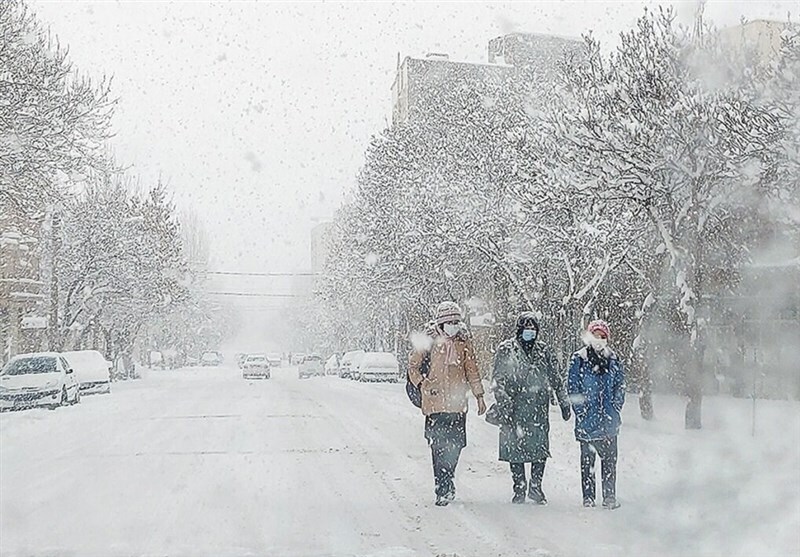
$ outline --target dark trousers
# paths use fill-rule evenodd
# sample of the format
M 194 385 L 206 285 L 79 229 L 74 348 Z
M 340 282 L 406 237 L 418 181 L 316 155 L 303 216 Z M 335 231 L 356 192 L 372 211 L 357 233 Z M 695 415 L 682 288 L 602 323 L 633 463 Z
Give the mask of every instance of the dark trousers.
M 436 413 L 426 417 L 425 430 L 425 435 L 431 449 L 436 495 L 440 497 L 455 495 L 454 477 L 461 451 L 466 445 L 466 413 Z
M 440 445 L 431 447 L 433 467 L 435 482 L 435 492 L 438 497 L 451 496 L 455 494 L 454 476 L 462 448 L 456 445 L 447 443 Z
M 603 501 L 615 500 L 616 468 L 618 451 L 617 446 L 617 436 L 609 439 L 588 441 L 581 441 L 581 470 L 583 499 L 594 501 L 596 496 L 595 463 L 595 457 L 599 454 L 601 461 L 601 473 Z
M 510 463 L 512 478 L 515 492 L 520 493 L 524 493 L 527 488 L 527 480 L 526 476 L 525 463 Z M 530 481 L 531 487 L 541 487 L 546 461 L 540 461 L 531 463 L 531 477 Z

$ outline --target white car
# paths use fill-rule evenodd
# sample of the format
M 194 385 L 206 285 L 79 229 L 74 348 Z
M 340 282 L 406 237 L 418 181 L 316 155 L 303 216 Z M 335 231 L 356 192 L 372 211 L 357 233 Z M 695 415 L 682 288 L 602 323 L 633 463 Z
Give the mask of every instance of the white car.
M 339 371 L 339 377 L 344 378 L 355 378 L 354 375 L 357 369 L 359 359 L 366 353 L 362 350 L 356 350 L 345 353 L 340 362 Z
M 75 374 L 65 359 L 59 353 L 33 353 L 14 356 L 0 371 L 0 409 L 25 408 L 41 406 L 55 407 L 70 404 L 80 403 L 80 384 Z
M 337 355 L 333 354 L 325 363 L 325 371 L 326 375 L 339 375 L 339 360 Z
M 324 376 L 325 372 L 321 357 L 316 355 L 308 355 L 310 356 L 305 356 L 298 369 L 298 375 L 300 379 L 315 376 Z
M 82 394 L 98 393 L 109 394 L 111 391 L 111 386 L 110 371 L 112 364 L 104 358 L 100 352 L 92 350 L 86 350 L 82 351 L 73 351 L 61 353 L 73 370 L 80 384 Z
M 269 379 L 271 378 L 271 367 L 267 356 L 263 354 L 249 354 L 242 365 L 242 376 L 246 379 L 258 378 Z
M 360 360 L 357 375 L 358 380 L 363 381 L 386 381 L 395 382 L 399 380 L 400 376 L 398 360 L 394 354 L 385 352 L 369 352 L 364 354 Z
M 216 367 L 221 365 L 223 361 L 222 355 L 216 351 L 205 351 L 202 355 L 199 363 L 203 366 L 211 366 Z
M 268 353 L 266 356 L 269 362 L 272 367 L 281 367 L 282 363 L 282 356 L 278 353 Z

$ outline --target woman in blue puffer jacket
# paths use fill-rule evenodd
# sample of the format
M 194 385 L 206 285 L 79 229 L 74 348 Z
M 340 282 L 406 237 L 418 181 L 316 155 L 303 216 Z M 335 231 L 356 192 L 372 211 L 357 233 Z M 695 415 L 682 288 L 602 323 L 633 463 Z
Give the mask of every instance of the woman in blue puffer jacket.
M 581 447 L 581 468 L 583 503 L 585 507 L 594 507 L 596 490 L 594 466 L 596 455 L 600 455 L 603 501 L 603 506 L 608 509 L 615 509 L 619 507 L 616 495 L 617 436 L 621 425 L 621 412 L 625 398 L 624 367 L 615 354 L 607 345 L 610 334 L 609 326 L 603 321 L 593 321 L 588 327 L 584 339 L 586 346 L 574 354 L 571 360 L 568 378 L 568 391 L 575 417 L 575 436 Z

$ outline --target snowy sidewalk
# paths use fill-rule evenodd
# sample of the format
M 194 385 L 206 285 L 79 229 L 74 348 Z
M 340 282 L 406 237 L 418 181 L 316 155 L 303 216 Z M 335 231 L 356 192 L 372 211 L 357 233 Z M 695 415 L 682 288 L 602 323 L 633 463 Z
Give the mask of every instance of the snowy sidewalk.
M 750 438 L 750 403 L 744 400 L 707 399 L 704 409 L 707 430 L 686 433 L 682 428 L 683 402 L 673 397 L 656 398 L 657 422 L 647 423 L 638 418 L 635 396 L 629 398 L 620 442 L 619 497 L 624 506 L 616 512 L 581 508 L 577 444 L 557 411 L 551 415 L 552 445 L 544 487 L 550 501 L 548 507 L 512 506 L 510 478 L 506 466 L 496 461 L 497 430 L 470 414 L 468 447 L 464 452 L 457 477 L 458 503 L 444 509 L 434 507 L 429 454 L 422 435 L 422 418 L 406 400 L 402 385 L 363 384 L 332 378 L 298 381 L 294 370 L 279 370 L 272 381 L 242 381 L 238 370 L 209 368 L 153 372 L 140 381 L 117 385 L 113 395 L 88 397 L 77 407 L 7 413 L 0 415 L 0 556 L 80 555 L 85 556 L 350 556 L 410 557 L 445 554 L 466 557 L 507 556 L 798 555 L 800 544 L 800 404 L 759 401 L 757 438 Z

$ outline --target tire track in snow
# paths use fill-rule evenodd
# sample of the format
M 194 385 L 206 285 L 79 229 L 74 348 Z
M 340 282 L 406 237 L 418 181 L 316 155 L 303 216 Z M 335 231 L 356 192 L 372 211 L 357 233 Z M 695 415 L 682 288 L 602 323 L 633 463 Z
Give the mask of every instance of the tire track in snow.
M 402 508 L 407 521 L 413 525 L 405 529 L 418 537 L 422 536 L 428 551 L 434 554 L 455 552 L 461 556 L 491 556 L 527 554 L 531 548 L 527 545 L 512 549 L 508 552 L 498 550 L 498 540 L 507 545 L 518 536 L 518 532 L 512 532 L 505 528 L 500 531 L 486 531 L 487 518 L 465 510 L 474 503 L 456 502 L 444 510 L 433 506 L 433 484 L 429 452 L 422 435 L 422 417 L 416 412 L 397 412 L 399 402 L 405 402 L 405 393 L 398 389 L 396 392 L 371 389 L 375 385 L 349 382 L 337 384 L 331 385 L 335 395 L 350 395 L 354 399 L 339 405 L 337 396 L 332 403 L 323 391 L 318 392 L 320 400 L 336 415 L 348 414 L 350 419 L 339 420 L 352 431 L 351 437 L 369 439 L 371 445 L 382 449 L 376 453 L 396 456 L 406 462 L 406 476 L 412 475 L 414 482 L 404 481 L 407 486 L 411 483 L 415 483 L 418 488 L 423 482 L 428 489 L 424 491 L 417 489 L 411 492 L 413 497 L 429 503 L 412 502 L 406 494 L 401 494 L 388 478 L 385 467 L 375 463 L 376 452 L 366 450 L 366 457 L 376 474 L 380 476 L 398 506 Z M 408 436 L 399 441 L 384 433 L 397 428 L 397 419 L 403 419 L 401 431 L 413 430 L 419 435 L 415 440 L 423 450 L 422 454 L 411 454 L 404 449 L 409 441 Z M 451 547 L 453 539 L 470 540 L 469 546 Z M 366 422 L 372 427 L 358 426 Z M 466 463 L 462 462 L 459 467 L 462 471 Z M 428 524 L 436 524 L 433 529 Z
M 369 439 L 369 445 L 378 445 L 383 444 L 378 428 L 358 427 L 361 422 L 356 415 L 351 414 L 344 420 L 342 408 L 328 400 L 325 392 L 316 387 L 323 387 L 331 381 L 326 380 L 314 382 L 306 382 L 291 385 L 293 393 L 304 398 L 318 409 L 323 414 L 330 417 L 335 423 L 337 428 L 347 432 L 346 440 L 358 448 L 358 452 L 369 466 L 373 479 L 377 479 L 394 506 L 389 506 L 384 509 L 391 515 L 399 519 L 391 522 L 400 525 L 405 533 L 404 544 L 414 541 L 413 551 L 423 551 L 419 544 L 420 516 L 416 509 L 397 489 L 394 481 L 390 480 L 385 468 L 376 463 L 374 453 L 362 439 Z M 355 409 L 364 410 L 364 405 L 346 405 L 349 413 Z M 423 541 L 426 551 L 435 552 L 435 546 Z M 385 450 L 387 455 L 397 450 Z M 349 514 L 354 514 L 351 509 Z

